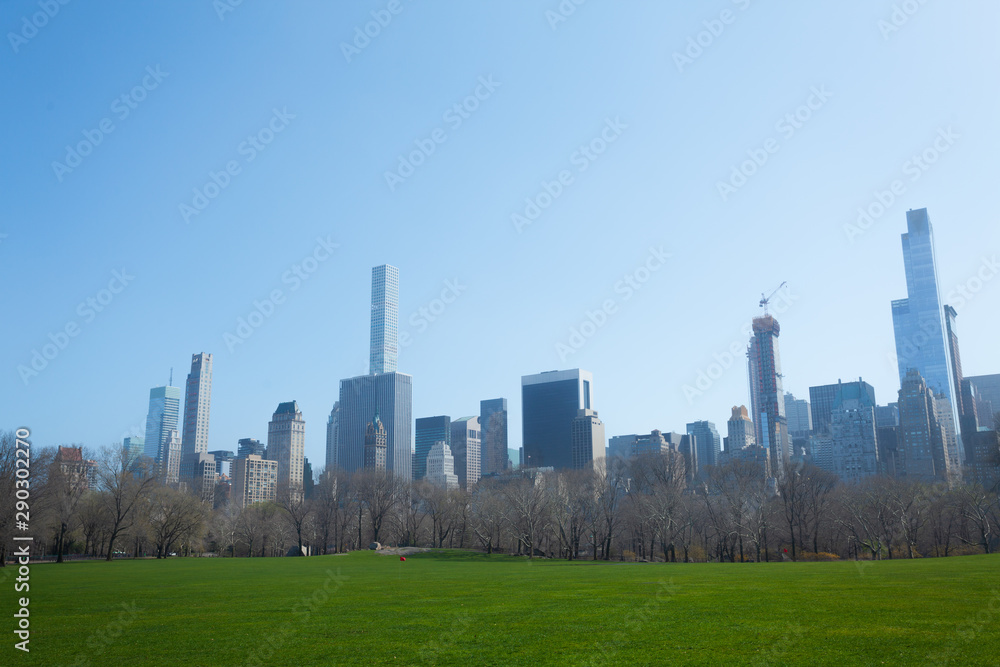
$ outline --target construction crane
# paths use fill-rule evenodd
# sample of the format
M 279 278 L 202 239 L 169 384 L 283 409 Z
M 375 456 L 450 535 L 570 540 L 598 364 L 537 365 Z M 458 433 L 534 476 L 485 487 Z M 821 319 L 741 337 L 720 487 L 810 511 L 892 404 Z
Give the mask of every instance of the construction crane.
M 770 299 L 780 290 L 787 285 L 787 281 L 783 282 L 766 297 L 762 292 L 760 301 L 758 305 L 764 309 L 764 315 L 767 316 L 768 314 L 768 304 L 770 303 Z

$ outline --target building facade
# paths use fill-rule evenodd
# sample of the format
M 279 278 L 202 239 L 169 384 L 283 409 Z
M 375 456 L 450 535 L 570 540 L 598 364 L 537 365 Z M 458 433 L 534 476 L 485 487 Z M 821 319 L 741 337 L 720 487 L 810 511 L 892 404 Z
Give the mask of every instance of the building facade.
M 508 451 L 508 414 L 507 399 L 502 398 L 484 400 L 480 402 L 481 457 L 482 475 L 493 474 L 499 474 L 510 468 L 511 462 Z
M 454 469 L 458 479 L 459 486 L 464 489 L 470 489 L 478 482 L 481 476 L 482 465 L 481 460 L 481 433 L 479 416 L 470 416 L 454 420 L 451 424 L 451 449 L 454 460 Z
M 387 432 L 377 413 L 366 427 L 363 468 L 367 470 L 376 470 L 383 471 L 387 469 L 387 447 L 388 437 Z
M 230 502 L 236 503 L 238 507 L 245 507 L 259 502 L 274 501 L 277 496 L 278 462 L 264 459 L 257 455 L 251 454 L 244 458 L 238 458 L 234 461 L 233 474 L 231 481 Z
M 301 501 L 303 497 L 304 437 L 305 422 L 295 400 L 279 404 L 269 423 L 267 449 L 268 458 L 277 462 L 277 471 L 278 496 L 281 500 L 286 493 L 292 502 Z
M 524 465 L 528 468 L 551 467 L 555 469 L 573 469 L 573 423 L 581 410 L 592 410 L 591 397 L 592 373 L 579 369 L 560 371 L 551 371 L 533 375 L 522 376 L 522 439 L 524 450 Z
M 897 464 L 897 476 L 924 481 L 949 481 L 951 476 L 950 459 L 947 452 L 946 437 L 941 421 L 941 413 L 949 411 L 950 401 L 939 394 L 937 398 L 916 369 L 911 368 L 904 378 L 898 401 L 900 417 L 899 436 L 900 455 Z
M 326 439 L 326 454 L 325 461 L 326 469 L 331 470 L 338 466 L 338 436 L 340 413 L 340 404 L 338 400 L 334 404 L 327 422 Z
M 209 425 L 212 379 L 212 355 L 208 353 L 192 354 L 191 370 L 187 377 L 182 432 L 182 464 L 181 477 L 186 479 L 194 475 L 194 466 L 200 461 L 197 455 L 208 452 Z
M 777 477 L 781 474 L 790 457 L 791 448 L 784 402 L 783 380 L 778 343 L 780 328 L 778 321 L 771 315 L 753 318 L 752 325 L 753 334 L 748 350 L 748 370 L 752 418 L 755 425 L 755 441 L 769 451 L 769 475 Z
M 898 372 L 901 386 L 911 369 L 915 369 L 935 396 L 943 396 L 951 406 L 951 418 L 943 421 L 951 423 L 953 430 L 958 426 L 958 416 L 953 371 L 947 340 L 944 305 L 940 297 L 933 230 L 926 208 L 907 211 L 907 232 L 901 235 L 908 298 L 896 300 L 891 303 Z M 946 434 L 949 460 L 961 465 L 962 457 L 956 433 Z
M 177 430 L 181 396 L 179 387 L 163 386 L 150 389 L 149 404 L 144 442 L 145 454 L 158 461 L 172 430 Z
M 427 469 L 427 456 L 436 442 L 442 441 L 451 448 L 451 417 L 446 415 L 421 418 L 416 419 L 415 426 L 415 451 L 413 457 L 413 481 L 419 480 L 425 477 Z
M 721 439 L 714 423 L 709 421 L 698 421 L 686 424 L 686 432 L 696 438 L 698 468 L 696 474 L 700 474 L 705 466 L 713 466 L 718 465 L 721 451 Z
M 603 422 L 599 419 L 597 411 L 588 409 L 581 409 L 572 423 L 572 469 L 583 469 L 592 467 L 595 463 L 605 458 L 605 431 Z
M 371 303 L 370 360 L 370 374 L 391 373 L 397 371 L 398 355 L 398 314 L 399 292 L 399 268 L 386 264 L 372 268 Z
M 454 471 L 454 459 L 449 446 L 443 441 L 438 441 L 431 446 L 426 458 L 426 471 L 425 478 L 428 483 L 449 490 L 459 488 L 458 478 Z
M 750 418 L 746 406 L 733 406 L 731 416 L 727 423 L 727 454 L 731 454 L 752 445 L 756 443 L 756 439 L 754 424 Z

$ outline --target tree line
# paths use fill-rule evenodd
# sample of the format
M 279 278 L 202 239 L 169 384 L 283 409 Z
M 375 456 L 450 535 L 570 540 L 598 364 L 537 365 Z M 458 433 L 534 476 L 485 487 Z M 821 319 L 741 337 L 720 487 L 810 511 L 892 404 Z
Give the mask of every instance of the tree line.
M 240 507 L 235 502 L 205 502 L 191 493 L 161 484 L 146 458 L 133 456 L 118 445 L 99 452 L 95 483 L 87 485 L 59 468 L 52 448 L 32 454 L 31 509 L 34 557 L 68 558 L 165 557 L 172 555 L 213 555 L 221 557 L 255 557 L 335 553 L 368 548 L 370 544 L 468 549 L 492 553 L 554 558 L 691 562 L 917 558 L 994 552 L 1000 545 L 1000 496 L 997 489 L 973 484 L 936 484 L 877 476 L 847 485 L 832 473 L 808 464 L 788 465 L 777 481 L 769 481 L 758 463 L 734 459 L 705 469 L 695 484 L 687 476 L 683 457 L 675 452 L 601 461 L 591 469 L 553 472 L 515 471 L 482 479 L 472 490 L 439 488 L 424 481 L 410 482 L 385 471 L 324 471 L 308 499 L 280 493 L 277 500 Z M 0 511 L 0 563 L 11 553 L 14 522 L 14 433 L 0 434 L 0 488 L 10 500 Z

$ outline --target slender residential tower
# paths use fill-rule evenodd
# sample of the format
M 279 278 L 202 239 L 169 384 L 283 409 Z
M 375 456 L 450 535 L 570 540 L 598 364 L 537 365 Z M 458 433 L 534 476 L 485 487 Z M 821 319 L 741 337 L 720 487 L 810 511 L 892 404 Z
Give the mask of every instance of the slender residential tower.
M 926 208 L 907 211 L 907 232 L 901 235 L 908 298 L 896 300 L 891 303 L 898 371 L 901 386 L 910 369 L 916 369 L 934 396 L 944 396 L 951 405 L 951 415 L 943 419 L 950 467 L 959 470 L 964 458 L 958 440 L 955 427 L 959 423 L 954 379 L 946 335 L 945 312 L 940 295 L 935 253 L 933 228 Z
M 304 431 L 305 421 L 296 401 L 279 403 L 268 426 L 267 459 L 277 461 L 277 487 L 279 500 L 284 500 L 286 493 L 291 501 L 301 500 L 303 496 L 304 446 Z
M 349 473 L 364 467 L 364 451 L 366 430 L 372 416 L 377 413 L 386 432 L 386 469 L 407 480 L 411 479 L 412 449 L 412 377 L 396 372 L 398 349 L 398 268 L 388 265 L 373 267 L 372 281 L 370 374 L 341 380 L 339 398 L 339 417 L 337 425 L 337 465 Z
M 784 402 L 784 395 L 778 341 L 781 326 L 771 314 L 752 319 L 753 333 L 748 350 L 748 364 L 752 417 L 755 427 L 755 439 L 757 443 L 768 451 L 770 477 L 779 477 L 791 453 Z
M 186 479 L 194 475 L 198 454 L 208 453 L 208 443 L 212 374 L 212 355 L 208 353 L 199 353 L 192 356 L 191 370 L 187 378 L 185 397 L 184 416 L 182 431 L 182 456 L 180 478 Z

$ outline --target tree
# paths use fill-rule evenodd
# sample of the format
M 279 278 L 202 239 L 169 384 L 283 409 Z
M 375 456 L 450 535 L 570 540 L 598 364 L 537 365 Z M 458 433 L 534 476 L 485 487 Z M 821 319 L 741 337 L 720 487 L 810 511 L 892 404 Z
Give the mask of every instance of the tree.
M 166 487 L 160 486 L 152 489 L 149 496 L 148 519 L 156 551 L 156 558 L 164 558 L 172 551 L 171 547 L 181 538 L 199 530 L 205 523 L 204 509 L 200 499 L 190 494 Z
M 106 560 L 110 562 L 113 558 L 115 540 L 132 525 L 136 518 L 136 509 L 140 501 L 155 484 L 154 469 L 147 458 L 133 455 L 126 447 L 114 445 L 102 450 L 98 471 L 99 486 L 103 492 L 100 497 L 104 503 L 110 524 Z
M 512 477 L 502 485 L 502 492 L 507 511 L 506 520 L 514 528 L 516 537 L 520 546 L 527 550 L 529 559 L 533 559 L 536 548 L 537 540 L 548 521 L 547 495 L 545 491 L 544 481 L 545 475 L 541 473 L 536 473 L 531 477 Z
M 495 479 L 485 479 L 480 481 L 470 498 L 470 514 L 472 530 L 487 555 L 492 554 L 495 550 L 502 549 L 502 535 L 506 522 L 506 514 L 503 495 L 499 481 Z
M 371 530 L 373 542 L 378 542 L 385 521 L 399 503 L 406 485 L 392 471 L 380 470 L 365 470 L 357 472 L 355 480 L 359 500 L 363 508 L 367 511 Z
M 302 493 L 284 491 L 278 501 L 288 525 L 296 534 L 298 550 L 298 555 L 303 555 L 302 542 L 302 536 L 312 516 L 313 507 L 311 502 L 307 502 Z

